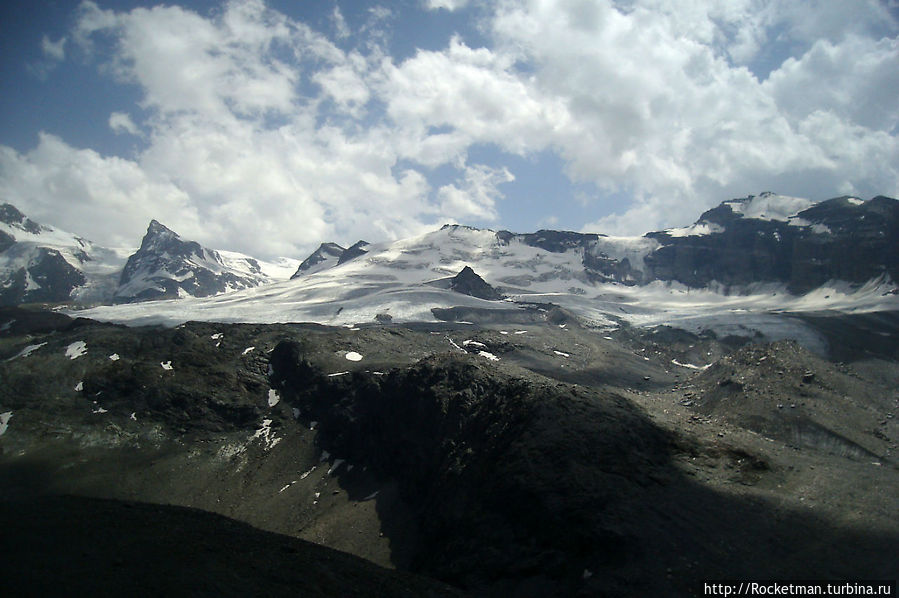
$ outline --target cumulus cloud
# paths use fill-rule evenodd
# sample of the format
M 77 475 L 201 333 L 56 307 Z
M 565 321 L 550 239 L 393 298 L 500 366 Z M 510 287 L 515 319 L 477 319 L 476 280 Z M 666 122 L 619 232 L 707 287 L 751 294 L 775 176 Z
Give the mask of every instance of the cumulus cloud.
M 126 133 L 137 136 L 140 136 L 140 131 L 135 123 L 134 123 L 129 114 L 120 112 L 114 112 L 110 115 L 108 123 L 111 129 L 117 134 Z
M 468 219 L 489 220 L 496 218 L 495 202 L 503 196 L 497 187 L 503 183 L 511 182 L 516 178 L 506 169 L 496 169 L 481 165 L 471 165 L 465 167 L 464 182 L 459 186 L 454 184 L 442 186 L 438 191 L 438 198 L 440 202 L 440 208 L 445 220 L 459 221 L 464 222 Z
M 102 156 L 93 150 L 73 148 L 57 137 L 43 132 L 35 149 L 25 154 L 20 154 L 7 147 L 0 148 L 0 194 L 16 205 L 27 206 L 27 214 L 41 223 L 65 223 L 67 230 L 102 240 L 111 246 L 134 247 L 150 220 L 160 213 L 167 214 L 170 225 L 189 234 L 197 234 L 203 229 L 198 214 L 187 194 L 171 183 L 151 178 L 140 165 L 130 160 Z
M 629 2 L 624 10 L 610 2 L 540 2 L 504 3 L 491 23 L 500 48 L 535 70 L 526 79 L 540 96 L 555 99 L 566 107 L 569 117 L 553 129 L 552 145 L 565 157 L 569 176 L 611 191 L 627 189 L 635 195 L 629 212 L 610 216 L 587 226 L 635 234 L 689 217 L 723 199 L 722 195 L 739 186 L 741 195 L 769 188 L 775 180 L 802 194 L 800 180 L 826 172 L 844 188 L 879 187 L 886 192 L 896 192 L 897 171 L 891 158 L 897 122 L 895 73 L 899 64 L 895 38 L 877 41 L 854 34 L 840 35 L 832 28 L 839 13 L 856 31 L 865 31 L 880 12 L 876 3 L 860 3 L 860 17 L 854 6 L 829 4 L 829 17 L 815 24 L 804 23 L 790 2 L 687 3 L 676 12 L 665 3 L 650 0 Z M 744 65 L 778 25 L 795 28 L 794 42 L 806 49 L 776 67 L 766 82 Z M 829 113 L 846 133 L 840 149 L 833 148 L 810 119 L 818 123 Z M 858 162 L 861 156 L 878 161 L 876 167 Z M 876 180 L 862 180 L 862 169 Z
M 110 115 L 112 131 L 143 135 L 143 149 L 130 161 L 75 147 L 46 133 L 32 152 L 0 151 L 0 190 L 34 218 L 61 213 L 71 229 L 107 242 L 110 218 L 117 236 L 137 239 L 151 216 L 208 245 L 266 256 L 303 254 L 325 239 L 344 243 L 404 236 L 449 220 L 497 221 L 516 205 L 503 186 L 516 176 L 502 158 L 555 152 L 572 182 L 596 188 L 591 201 L 628 196 L 631 204 L 583 228 L 629 234 L 685 223 L 721 200 L 766 190 L 818 199 L 837 194 L 899 194 L 899 102 L 899 27 L 883 3 L 774 0 L 687 0 L 674 4 L 661 0 L 509 0 L 481 5 L 472 18 L 488 43 L 483 48 L 454 35 L 442 49 L 418 50 L 402 60 L 389 56 L 389 37 L 403 16 L 375 5 L 352 37 L 338 6 L 330 14 L 331 38 L 255 0 L 232 1 L 206 16 L 174 5 L 117 12 L 83 1 L 71 33 L 57 43 L 63 57 L 65 38 L 120 81 L 141 90 L 141 128 L 123 111 Z M 458 0 L 425 0 L 419 8 L 456 10 L 467 3 Z M 471 157 L 487 146 L 496 156 L 479 164 Z M 46 39 L 45 53 L 51 57 L 58 47 Z

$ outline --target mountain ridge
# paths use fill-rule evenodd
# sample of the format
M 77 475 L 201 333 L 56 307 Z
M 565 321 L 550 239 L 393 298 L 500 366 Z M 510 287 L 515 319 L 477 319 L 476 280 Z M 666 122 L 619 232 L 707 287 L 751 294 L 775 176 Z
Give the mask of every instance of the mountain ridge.
M 367 274 L 408 286 L 456 275 L 469 265 L 502 295 L 558 293 L 589 297 L 604 285 L 643 286 L 659 283 L 694 289 L 712 289 L 727 295 L 742 294 L 759 285 L 782 285 L 791 296 L 802 296 L 833 282 L 857 288 L 876 280 L 894 288 L 899 276 L 899 255 L 890 249 L 899 245 L 899 201 L 881 195 L 865 201 L 847 195 L 819 202 L 767 193 L 725 201 L 704 213 L 690 226 L 649 232 L 640 237 L 618 237 L 597 233 L 550 230 L 523 233 L 450 225 L 422 236 L 375 244 L 360 241 L 347 248 L 326 241 L 297 266 L 291 266 L 295 292 L 311 292 L 324 275 L 337 279 L 345 273 L 347 285 Z M 184 238 L 153 219 L 139 249 L 128 258 L 78 237 L 34 222 L 7 203 L 0 224 L 0 291 L 0 303 L 13 304 L 27 302 L 120 303 L 157 299 L 209 297 L 230 291 L 266 286 L 286 278 L 290 260 L 283 260 L 277 277 L 265 262 L 242 254 L 211 249 Z M 103 269 L 102 284 L 91 270 Z

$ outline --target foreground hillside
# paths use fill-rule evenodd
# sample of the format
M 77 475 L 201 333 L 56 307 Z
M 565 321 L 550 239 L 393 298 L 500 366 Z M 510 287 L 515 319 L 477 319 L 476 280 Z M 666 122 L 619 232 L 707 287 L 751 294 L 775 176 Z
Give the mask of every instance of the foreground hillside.
M 899 319 L 896 315 L 810 317 L 806 323 L 825 339 L 853 329 L 862 345 L 843 348 L 839 364 L 788 341 L 756 344 L 751 337 L 700 335 L 667 327 L 594 329 L 558 308 L 526 323 L 381 325 L 357 327 L 189 323 L 173 328 L 128 328 L 40 312 L 8 311 L 0 315 L 1 417 L 0 493 L 4 515 L 4 542 L 21 548 L 2 575 L 19 583 L 49 548 L 35 538 L 48 532 L 66 547 L 68 569 L 40 568 L 46 584 L 76 580 L 81 586 L 110 594 L 127 575 L 95 576 L 93 561 L 111 558 L 113 570 L 141 567 L 117 543 L 93 545 L 90 521 L 104 531 L 120 530 L 151 547 L 173 542 L 224 563 L 199 569 L 191 562 L 159 557 L 173 588 L 187 578 L 207 589 L 219 588 L 224 569 L 241 582 L 286 596 L 307 579 L 329 580 L 320 595 L 364 595 L 364 587 L 384 587 L 379 595 L 441 595 L 442 587 L 388 575 L 370 566 L 194 511 L 139 506 L 134 501 L 194 507 L 356 555 L 380 565 L 425 575 L 478 595 L 554 596 L 587 595 L 690 595 L 707 578 L 895 578 L 899 545 L 897 443 Z M 16 522 L 13 513 L 30 513 L 49 525 Z M 63 494 L 116 499 L 115 503 L 53 497 Z M 274 583 L 279 564 L 297 569 Z M 227 541 L 252 550 L 219 552 Z

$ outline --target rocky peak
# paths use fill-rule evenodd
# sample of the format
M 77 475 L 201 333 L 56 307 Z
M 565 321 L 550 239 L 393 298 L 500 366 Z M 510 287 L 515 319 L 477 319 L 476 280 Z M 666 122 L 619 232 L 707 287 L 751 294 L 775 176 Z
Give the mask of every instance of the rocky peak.
M 338 260 L 338 265 L 354 259 L 368 252 L 367 248 L 370 244 L 364 240 L 360 240 L 345 250 Z
M 326 268 L 329 261 L 334 263 L 330 265 L 335 265 L 347 250 L 341 246 L 332 242 L 323 243 L 299 265 L 296 271 L 291 277 L 292 279 Z
M 0 222 L 7 224 L 33 234 L 39 234 L 44 228 L 28 218 L 12 204 L 5 203 L 0 206 Z
M 254 260 L 246 261 L 246 268 L 238 270 L 225 262 L 217 251 L 205 248 L 195 241 L 181 239 L 179 235 L 156 220 L 152 220 L 143 239 L 139 250 L 129 258 L 122 272 L 115 299 L 119 302 L 180 297 L 186 295 L 200 297 L 218 294 L 227 291 L 257 286 L 268 280 L 260 273 L 258 263 Z
M 465 266 L 457 275 L 450 280 L 450 290 L 477 298 L 494 301 L 505 298 L 485 281 L 469 266 Z

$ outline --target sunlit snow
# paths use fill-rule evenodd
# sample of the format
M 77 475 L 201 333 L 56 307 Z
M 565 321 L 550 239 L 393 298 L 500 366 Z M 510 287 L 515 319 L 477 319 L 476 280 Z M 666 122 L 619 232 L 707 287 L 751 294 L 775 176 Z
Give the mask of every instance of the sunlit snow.
M 0 437 L 7 431 L 9 422 L 13 415 L 13 411 L 9 411 L 0 413 Z
M 277 391 L 273 389 L 269 389 L 267 402 L 269 407 L 274 407 L 280 401 L 280 397 Z
M 259 438 L 263 443 L 266 451 L 270 450 L 280 442 L 281 438 L 275 436 L 275 434 L 271 428 L 272 419 L 264 419 L 260 428 L 256 430 L 254 434 L 248 438 L 251 441 Z
M 350 361 L 357 362 L 362 360 L 363 356 L 357 352 L 353 351 L 345 353 L 345 358 Z
M 161 367 L 165 370 L 169 371 L 173 370 L 173 365 L 172 367 L 171 362 L 170 360 L 165 362 L 160 362 Z
M 43 342 L 35 345 L 28 345 L 17 354 L 14 356 L 5 361 L 11 361 L 18 358 L 22 358 L 27 357 L 40 348 L 47 344 L 47 342 Z
M 65 351 L 65 355 L 71 360 L 79 358 L 87 353 L 87 347 L 85 341 L 76 341 L 67 346 Z

